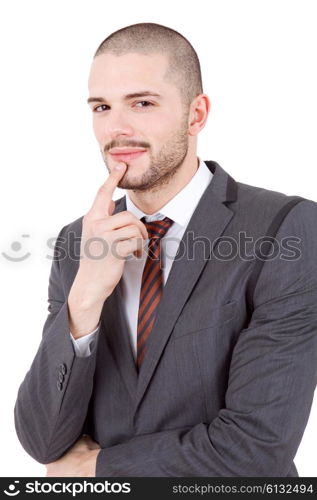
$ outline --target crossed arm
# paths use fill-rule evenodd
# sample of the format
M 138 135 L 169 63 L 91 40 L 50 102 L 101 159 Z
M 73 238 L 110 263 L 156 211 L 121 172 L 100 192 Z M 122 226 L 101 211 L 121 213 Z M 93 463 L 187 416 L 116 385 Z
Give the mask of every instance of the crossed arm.
M 81 433 L 91 393 L 96 350 L 87 358 L 75 358 L 70 340 L 66 340 L 67 324 L 65 304 L 54 302 L 55 314 L 47 325 L 46 333 L 30 371 L 21 387 L 16 407 L 16 426 L 19 437 L 26 450 L 40 462 L 48 464 L 48 474 L 53 475 L 58 465 L 69 466 L 70 475 L 129 476 L 287 476 L 307 423 L 317 380 L 317 236 L 316 229 L 317 205 L 312 202 L 304 202 L 295 207 L 285 220 L 279 232 L 280 237 L 294 235 L 302 239 L 301 257 L 293 262 L 274 260 L 264 264 L 254 295 L 255 309 L 249 326 L 240 332 L 232 356 L 225 406 L 211 423 L 201 422 L 195 426 L 136 436 L 126 442 L 102 449 L 91 449 L 93 442 L 84 445 L 82 439 L 74 446 Z M 67 363 L 71 366 L 67 389 L 59 401 L 53 393 L 45 395 L 48 407 L 41 403 L 44 389 L 53 385 L 50 359 L 60 359 L 61 352 L 65 353 Z M 56 268 L 52 273 L 51 284 L 60 280 Z M 30 411 L 29 399 L 39 408 L 37 412 Z M 86 387 L 84 393 L 77 392 L 84 382 Z M 36 436 L 29 430 L 29 424 L 37 431 Z M 79 409 L 75 416 L 70 407 Z M 40 368 L 42 377 L 37 376 Z

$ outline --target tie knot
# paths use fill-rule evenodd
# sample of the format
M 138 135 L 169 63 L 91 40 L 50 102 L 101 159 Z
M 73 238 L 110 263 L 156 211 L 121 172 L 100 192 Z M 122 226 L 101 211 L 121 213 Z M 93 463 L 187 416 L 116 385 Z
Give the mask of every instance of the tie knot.
M 174 221 L 167 217 L 161 220 L 155 220 L 150 222 L 146 222 L 144 217 L 140 220 L 144 223 L 148 232 L 149 238 L 161 239 L 166 234 L 168 230 L 174 222 Z

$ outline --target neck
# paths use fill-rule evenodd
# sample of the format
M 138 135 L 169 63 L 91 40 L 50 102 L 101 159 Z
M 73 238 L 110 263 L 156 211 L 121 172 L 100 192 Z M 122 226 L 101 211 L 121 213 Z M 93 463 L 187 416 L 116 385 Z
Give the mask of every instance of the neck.
M 136 191 L 130 190 L 128 195 L 135 206 L 148 215 L 155 214 L 164 206 L 187 185 L 195 174 L 199 166 L 199 159 L 196 156 L 190 160 L 188 157 L 166 185 L 161 185 L 159 189 L 144 191 Z

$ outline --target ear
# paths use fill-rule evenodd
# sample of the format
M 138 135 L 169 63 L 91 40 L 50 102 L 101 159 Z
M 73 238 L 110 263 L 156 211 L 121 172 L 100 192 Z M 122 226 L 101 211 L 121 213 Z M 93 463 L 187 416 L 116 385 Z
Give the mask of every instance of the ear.
M 201 94 L 195 97 L 190 106 L 189 119 L 188 131 L 189 135 L 194 136 L 198 134 L 204 127 L 206 123 L 207 119 L 211 106 L 209 97 L 205 94 Z

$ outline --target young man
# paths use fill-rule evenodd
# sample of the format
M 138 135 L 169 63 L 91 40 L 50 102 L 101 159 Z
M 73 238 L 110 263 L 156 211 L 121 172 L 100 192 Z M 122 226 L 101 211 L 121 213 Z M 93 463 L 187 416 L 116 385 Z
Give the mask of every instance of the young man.
M 15 409 L 16 430 L 23 447 L 33 458 L 46 465 L 50 476 L 298 476 L 293 460 L 309 417 L 317 376 L 317 203 L 237 182 L 216 163 L 197 158 L 197 137 L 206 122 L 210 107 L 209 97 L 203 93 L 199 62 L 194 49 L 182 35 L 164 26 L 144 22 L 121 29 L 108 37 L 95 52 L 89 79 L 89 104 L 92 110 L 94 131 L 110 176 L 100 188 L 88 214 L 63 227 L 56 244 L 49 285 L 49 313 L 38 352 L 20 388 Z M 127 194 L 115 202 L 111 198 L 116 187 L 127 189 Z M 74 254 L 74 236 L 80 239 L 80 257 Z

